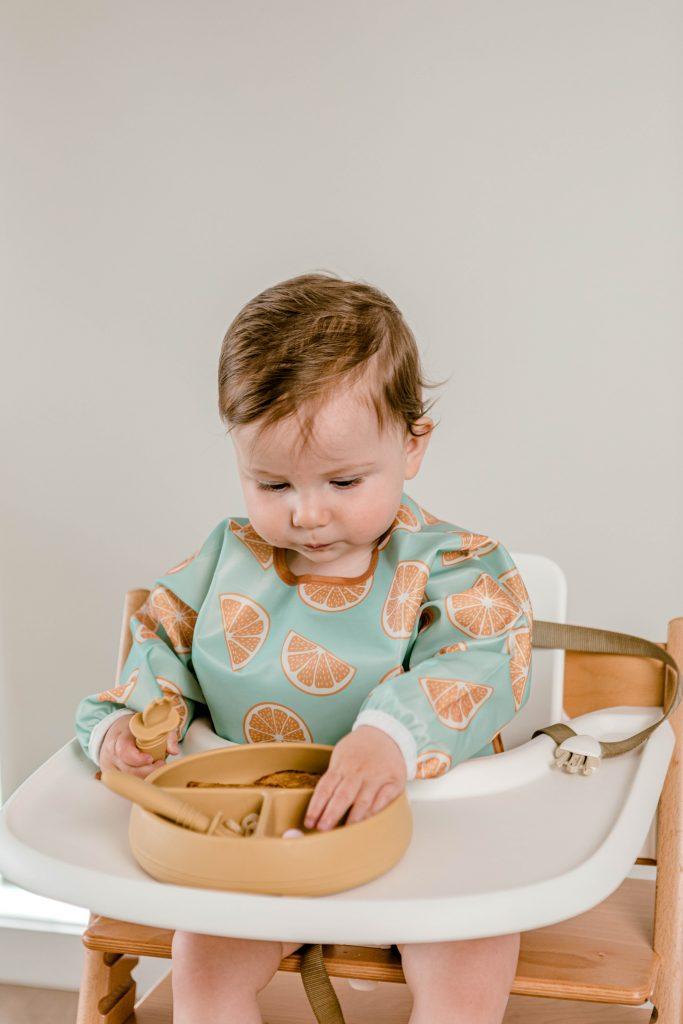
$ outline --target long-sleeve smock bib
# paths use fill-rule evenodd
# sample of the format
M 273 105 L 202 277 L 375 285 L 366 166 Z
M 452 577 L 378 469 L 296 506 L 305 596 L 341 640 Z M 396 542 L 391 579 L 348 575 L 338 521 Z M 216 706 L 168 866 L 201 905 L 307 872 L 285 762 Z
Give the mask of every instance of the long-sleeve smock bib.
M 354 578 L 291 574 L 284 550 L 270 547 L 242 516 L 220 521 L 197 552 L 156 579 L 143 605 L 129 618 L 133 644 L 114 688 L 84 698 L 77 708 L 76 729 L 80 744 L 96 764 L 106 728 L 120 715 L 144 709 L 152 699 L 165 695 L 174 698 L 181 716 L 181 740 L 195 714 L 209 712 L 216 734 L 234 742 L 293 741 L 332 744 L 361 724 L 378 727 L 397 741 L 405 759 L 408 779 L 440 775 L 466 759 L 493 753 L 492 740 L 526 702 L 530 692 L 532 611 L 522 577 L 505 547 L 496 540 L 435 518 L 404 493 L 392 527 L 377 541 L 368 570 Z

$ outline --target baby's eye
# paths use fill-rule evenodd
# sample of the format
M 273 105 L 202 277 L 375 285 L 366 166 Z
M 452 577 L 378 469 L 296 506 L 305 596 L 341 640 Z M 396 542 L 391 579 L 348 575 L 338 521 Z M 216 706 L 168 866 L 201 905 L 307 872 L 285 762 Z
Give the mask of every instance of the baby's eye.
M 349 490 L 351 487 L 360 482 L 360 477 L 356 476 L 351 480 L 331 480 L 330 482 L 335 484 L 343 490 Z M 281 490 L 285 487 L 289 487 L 289 483 L 259 483 L 258 486 L 260 490 Z

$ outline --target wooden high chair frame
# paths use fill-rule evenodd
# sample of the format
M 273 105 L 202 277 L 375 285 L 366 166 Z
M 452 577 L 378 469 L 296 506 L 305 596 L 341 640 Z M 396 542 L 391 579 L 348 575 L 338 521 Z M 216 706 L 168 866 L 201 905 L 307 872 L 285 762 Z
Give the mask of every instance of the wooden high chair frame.
M 669 719 L 677 739 L 657 811 L 656 860 L 638 858 L 636 863 L 657 865 L 657 880 L 627 878 L 607 900 L 588 912 L 558 924 L 522 933 L 520 955 L 504 1024 L 629 1024 L 636 1021 L 683 1024 L 683 764 L 683 701 Z M 173 932 L 92 915 L 83 936 L 85 959 L 76 1024 L 169 1024 L 172 1019 L 170 973 L 138 1004 L 132 972 L 140 956 L 170 958 Z M 331 945 L 324 947 L 326 967 L 336 989 L 348 1024 L 406 1024 L 412 1002 L 405 981 L 395 949 Z M 570 717 L 611 706 L 662 706 L 666 665 L 653 659 L 567 651 L 565 655 L 564 708 Z M 301 955 L 296 952 L 282 961 L 278 974 L 260 995 L 261 1010 L 268 1024 L 290 1024 L 314 1020 L 299 978 Z M 126 593 L 118 660 L 117 679 L 130 649 L 129 617 L 144 601 L 149 591 L 138 589 Z M 669 621 L 665 649 L 683 666 L 683 616 Z M 360 991 L 337 979 L 358 979 L 380 983 L 370 991 Z M 650 999 L 655 1010 L 641 1008 Z

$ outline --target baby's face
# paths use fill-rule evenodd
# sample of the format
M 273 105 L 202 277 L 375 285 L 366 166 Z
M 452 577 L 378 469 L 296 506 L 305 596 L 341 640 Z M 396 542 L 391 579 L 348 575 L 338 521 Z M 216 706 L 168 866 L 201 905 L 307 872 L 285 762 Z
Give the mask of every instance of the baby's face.
M 380 434 L 374 410 L 359 399 L 361 382 L 332 397 L 316 414 L 311 446 L 301 447 L 299 421 L 294 417 L 281 421 L 259 437 L 256 423 L 233 428 L 232 435 L 249 518 L 256 532 L 273 546 L 299 552 L 306 572 L 324 566 L 328 574 L 336 561 L 349 563 L 370 549 L 392 522 L 399 505 L 405 480 L 415 477 L 428 444 L 429 434 L 417 439 L 392 422 Z M 419 430 L 433 424 L 429 417 L 422 418 Z

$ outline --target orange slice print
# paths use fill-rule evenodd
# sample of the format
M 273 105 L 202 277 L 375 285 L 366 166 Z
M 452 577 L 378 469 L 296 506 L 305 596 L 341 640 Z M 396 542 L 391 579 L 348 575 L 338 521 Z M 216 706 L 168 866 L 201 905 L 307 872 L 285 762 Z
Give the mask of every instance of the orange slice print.
M 132 613 L 131 618 L 135 617 L 139 622 L 148 628 L 152 632 L 156 631 L 156 627 L 158 626 L 158 620 L 153 617 L 150 605 L 150 600 L 149 595 L 145 601 L 137 610 Z
M 107 701 L 111 701 L 119 703 L 126 703 L 136 686 L 139 678 L 139 668 L 133 670 L 126 683 L 102 692 L 97 695 L 98 701 L 102 702 Z
M 443 521 L 437 517 L 433 515 L 421 506 L 418 507 L 423 517 L 425 524 L 430 525 L 434 525 Z
M 454 653 L 459 651 L 463 652 L 467 650 L 467 644 L 462 641 L 448 645 L 444 646 L 439 649 L 437 653 L 441 654 Z
M 134 636 L 135 642 L 140 643 L 150 640 L 161 639 L 155 631 L 150 629 L 143 624 L 140 624 L 135 631 Z
M 446 773 L 450 768 L 452 761 L 450 755 L 440 750 L 435 749 L 426 751 L 419 755 L 417 759 L 416 778 L 423 779 L 435 778 Z
M 429 574 L 428 566 L 422 561 L 404 561 L 398 563 L 381 615 L 381 623 L 384 631 L 390 638 L 406 638 L 410 636 L 418 616 Z
M 401 503 L 387 535 L 378 546 L 378 550 L 382 550 L 386 545 L 395 531 L 399 529 L 403 529 L 409 532 L 419 532 L 421 528 L 421 524 L 412 510 L 406 504 Z
M 197 613 L 174 593 L 162 585 L 157 585 L 149 596 L 150 610 L 151 614 L 164 628 L 176 653 L 186 653 L 191 651 L 193 634 L 197 617 Z
M 419 678 L 420 684 L 440 722 L 448 728 L 463 730 L 467 727 L 476 714 L 493 693 L 493 686 L 461 680 L 428 678 Z
M 500 583 L 502 584 L 513 594 L 520 604 L 530 624 L 532 623 L 533 615 L 529 596 L 521 575 L 516 567 L 502 574 L 498 578 Z
M 324 612 L 339 612 L 358 605 L 367 595 L 372 587 L 373 577 L 371 576 L 363 584 L 341 584 L 318 582 L 300 583 L 297 588 L 299 596 L 304 603 L 311 607 Z
M 270 623 L 268 614 L 262 606 L 248 597 L 235 593 L 220 594 L 220 602 L 225 638 L 232 670 L 237 671 L 245 666 L 254 656 L 262 646 L 268 634 Z
M 525 627 L 511 631 L 507 639 L 507 649 L 511 656 L 510 663 L 511 682 L 516 712 L 521 707 L 531 664 L 532 651 L 531 634 L 529 628 Z
M 201 549 L 197 549 L 194 553 L 184 560 L 172 568 L 166 571 L 163 575 L 166 576 L 176 573 L 182 570 L 194 560 Z
M 231 519 L 229 525 L 231 531 L 247 548 L 256 559 L 264 570 L 270 568 L 273 563 L 273 548 L 254 529 L 251 523 L 241 524 Z
M 447 615 L 452 624 L 471 637 L 493 637 L 502 634 L 519 618 L 521 611 L 519 604 L 506 589 L 487 573 L 482 573 L 471 587 L 458 594 L 448 595 L 445 604 Z
M 380 685 L 388 680 L 401 674 L 403 674 L 403 668 L 400 664 L 387 672 L 379 681 L 377 685 Z
M 156 680 L 164 696 L 169 697 L 179 714 L 180 720 L 178 728 L 178 735 L 182 736 L 183 730 L 187 721 L 189 712 L 188 706 L 183 696 L 179 686 L 175 683 L 162 677 L 157 676 Z
M 304 692 L 319 696 L 334 694 L 345 688 L 355 676 L 356 670 L 353 666 L 337 657 L 324 647 L 316 642 L 290 630 L 285 639 L 282 650 L 281 659 L 282 668 L 288 680 L 296 687 Z
M 260 703 L 251 707 L 245 716 L 243 723 L 243 732 L 246 740 L 251 743 L 268 742 L 312 742 L 311 732 L 306 724 L 300 716 L 290 708 L 276 703 Z
M 485 535 L 470 533 L 460 533 L 461 545 L 459 549 L 443 552 L 441 560 L 444 567 L 452 566 L 458 563 L 474 557 L 480 557 L 493 551 L 499 545 L 497 541 Z

